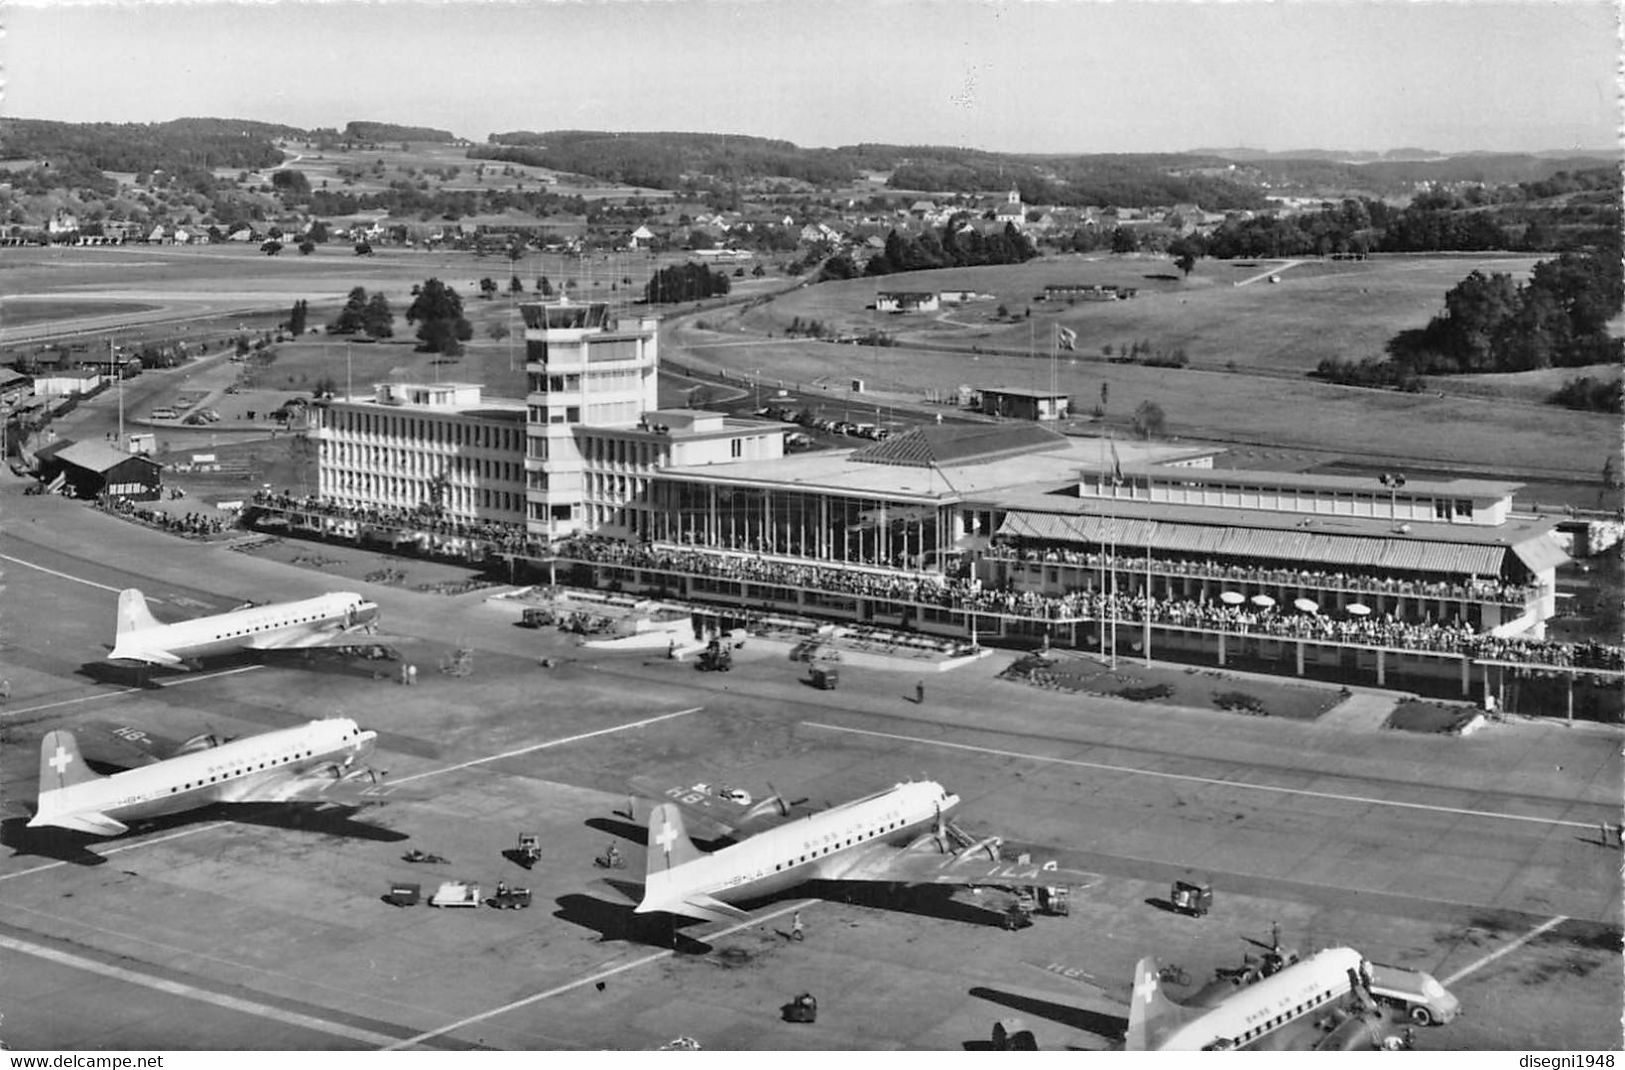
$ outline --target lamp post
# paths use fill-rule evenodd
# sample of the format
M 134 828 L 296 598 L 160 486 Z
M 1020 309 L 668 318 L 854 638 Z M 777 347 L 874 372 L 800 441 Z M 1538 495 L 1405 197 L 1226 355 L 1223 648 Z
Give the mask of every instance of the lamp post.
M 1406 479 L 1402 473 L 1382 473 L 1379 477 L 1379 482 L 1390 489 L 1390 518 L 1397 521 L 1397 490 L 1405 485 Z

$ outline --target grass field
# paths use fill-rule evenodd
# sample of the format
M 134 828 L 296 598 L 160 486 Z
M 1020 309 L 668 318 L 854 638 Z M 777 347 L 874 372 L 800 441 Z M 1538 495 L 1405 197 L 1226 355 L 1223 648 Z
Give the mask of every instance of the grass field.
M 1596 482 L 1604 458 L 1620 448 L 1618 417 L 1572 412 L 1539 402 L 1568 372 L 1437 380 L 1435 392 L 1407 395 L 1324 384 L 1302 374 L 1324 355 L 1371 355 L 1392 332 L 1424 323 L 1439 309 L 1445 291 L 1475 267 L 1522 274 L 1531 262 L 1519 258 L 1411 257 L 1305 264 L 1281 271 L 1282 283 L 1232 284 L 1271 270 L 1269 262 L 1201 263 L 1188 281 L 1159 258 L 1068 256 L 1013 267 L 965 269 L 791 288 L 781 274 L 735 279 L 735 295 L 771 298 L 689 316 L 680 308 L 661 308 L 663 356 L 827 394 L 832 403 L 904 405 L 966 385 L 1048 388 L 1052 380 L 1076 400 L 1085 421 L 1106 390 L 1105 423 L 1121 436 L 1136 405 L 1149 400 L 1163 408 L 1171 437 L 1231 445 L 1239 452 L 1292 454 L 1291 467 L 1339 461 L 1453 469 L 1493 477 Z M 178 247 L 25 248 L 0 250 L 0 286 L 12 306 L 41 317 L 60 312 L 65 333 L 86 313 L 104 316 L 85 337 L 106 336 L 111 322 L 121 343 L 188 337 L 224 341 L 238 328 L 273 330 L 295 299 L 309 300 L 311 325 L 325 324 L 354 285 L 385 293 L 396 312 L 396 342 L 351 346 L 351 375 L 358 388 L 390 376 L 483 382 L 492 396 L 521 396 L 523 355 L 516 302 L 505 293 L 510 270 L 524 282 L 528 301 L 540 274 L 578 298 L 630 303 L 652 271 L 684 257 L 617 256 L 581 259 L 537 254 L 511 265 L 505 258 L 387 249 L 361 259 L 346 245 L 328 245 L 307 258 L 288 252 L 272 259 L 244 246 Z M 412 327 L 404 322 L 412 285 L 438 276 L 462 292 L 475 335 L 464 358 L 440 363 L 413 351 Z M 290 390 L 306 389 L 324 374 L 344 383 L 342 339 L 309 336 L 284 348 L 270 379 Z M 878 315 L 865 309 L 876 289 L 975 288 L 995 296 L 937 317 Z M 1134 300 L 1098 304 L 1033 302 L 1032 324 L 988 322 L 1001 300 L 1019 316 L 1046 282 L 1101 282 L 1141 288 Z M 877 326 L 921 344 L 891 348 L 854 346 L 785 338 L 785 328 L 798 316 L 844 330 Z M 1194 366 L 1180 370 L 1107 363 L 1099 348 L 1144 338 L 1159 347 L 1186 346 Z M 1078 347 L 1051 364 L 1046 345 L 1052 323 L 1078 330 Z M 477 281 L 489 275 L 504 289 L 494 301 L 479 299 Z M 1597 490 L 1590 485 L 1573 502 L 1591 507 Z M 850 380 L 863 379 L 870 394 L 850 395 Z M 489 337 L 496 322 L 510 329 L 506 341 Z
M 852 381 L 917 399 L 965 385 L 1051 388 L 1068 393 L 1086 418 L 1105 392 L 1107 424 L 1126 434 L 1127 417 L 1143 401 L 1163 409 L 1170 436 L 1278 448 L 1306 447 L 1357 460 L 1458 469 L 1489 477 L 1595 481 L 1605 458 L 1620 448 L 1619 418 L 1541 405 L 1547 382 L 1568 377 L 1562 372 L 1534 373 L 1522 383 L 1438 378 L 1429 392 L 1410 395 L 1325 384 L 1305 376 L 1321 358 L 1380 356 L 1384 341 L 1399 330 L 1420 326 L 1441 309 L 1444 292 L 1475 268 L 1524 276 L 1533 262 L 1527 258 L 1460 257 L 1391 257 L 1280 268 L 1281 284 L 1233 282 L 1271 271 L 1271 262 L 1201 262 L 1189 280 L 1181 280 L 1168 261 L 1137 257 L 1060 257 L 1011 267 L 927 272 L 805 287 L 730 317 L 706 316 L 713 331 L 682 330 L 675 336 L 697 355 L 739 373 L 820 385 L 844 395 Z M 878 290 L 927 290 L 970 288 L 993 297 L 941 314 L 895 316 L 865 310 Z M 880 328 L 903 340 L 897 348 L 869 347 L 785 339 L 784 331 L 797 316 L 842 332 Z M 1046 284 L 1065 281 L 1141 287 L 1134 300 L 1070 305 L 1030 301 Z M 1142 339 L 1161 349 L 1187 348 L 1192 367 L 1170 369 L 1108 363 L 1100 349 Z M 1077 349 L 1050 360 L 1049 337 L 1055 323 L 1078 331 Z M 1000 302 L 1022 318 L 1031 303 L 1032 321 L 992 322 Z
M 1266 716 L 1300 720 L 1314 720 L 1343 700 L 1343 694 L 1325 687 L 1309 687 L 1254 678 L 1239 679 L 1220 671 L 1157 664 L 1148 666 L 1123 658 L 1114 669 L 1089 657 L 1058 653 L 1047 657 L 1032 655 L 1014 663 L 1000 677 L 1009 681 L 1072 692 L 1130 698 L 1153 705 L 1235 709 L 1235 697 L 1250 700 L 1251 712 L 1236 711 L 1238 716 Z
M 465 146 L 430 142 L 408 142 L 404 153 L 399 142 L 380 142 L 378 149 L 307 148 L 299 141 L 278 143 L 288 155 L 282 166 L 250 173 L 250 184 L 268 183 L 271 170 L 290 169 L 304 173 L 312 188 L 357 194 L 382 192 L 393 182 L 406 179 L 427 181 L 430 190 L 460 191 L 542 189 L 565 196 L 579 196 L 588 199 L 637 195 L 653 201 L 672 198 L 670 191 L 598 183 L 548 169 L 492 160 L 469 159 Z M 454 167 L 460 172 L 450 180 L 422 173 L 429 169 L 441 170 Z M 234 180 L 240 175 L 239 169 L 215 169 L 216 177 Z M 348 186 L 338 171 L 364 172 Z M 382 160 L 383 174 L 378 177 L 373 168 Z M 486 170 L 482 179 L 476 172 L 482 163 Z
M 1094 254 L 1039 259 L 1019 266 L 943 270 L 810 286 L 757 312 L 745 322 L 751 329 L 783 331 L 796 318 L 815 319 L 844 330 L 874 328 L 894 333 L 904 342 L 1048 353 L 1055 325 L 1076 331 L 1076 355 L 1100 358 L 1106 345 L 1118 349 L 1144 339 L 1160 350 L 1185 349 L 1193 367 L 1306 374 L 1323 358 L 1356 359 L 1382 356 L 1386 341 L 1403 329 L 1422 326 L 1442 309 L 1444 293 L 1474 269 L 1526 277 L 1535 262 L 1532 258 L 1381 258 L 1359 262 L 1310 262 L 1287 268 L 1270 261 L 1200 261 L 1188 280 L 1165 258 Z M 938 314 L 899 315 L 866 311 L 877 291 L 974 289 L 992 298 Z M 1126 301 L 1066 303 L 1035 300 L 1046 284 L 1101 284 L 1139 288 L 1138 296 Z M 1236 282 L 1277 271 L 1281 284 Z M 1014 318 L 1001 321 L 994 314 L 1002 303 Z
M 0 298 L 0 325 L 22 325 L 56 320 L 90 314 L 104 315 L 113 314 L 127 314 L 153 310 L 159 306 L 127 302 L 65 301 Z

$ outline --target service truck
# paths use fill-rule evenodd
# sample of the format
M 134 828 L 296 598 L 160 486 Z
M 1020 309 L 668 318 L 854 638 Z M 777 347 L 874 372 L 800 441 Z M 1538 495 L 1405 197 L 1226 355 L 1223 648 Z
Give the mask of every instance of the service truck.
M 1449 1022 L 1460 1013 L 1459 1001 L 1432 976 L 1422 971 L 1371 962 L 1369 987 L 1373 998 L 1401 1009 L 1417 1024 L 1424 1026 Z

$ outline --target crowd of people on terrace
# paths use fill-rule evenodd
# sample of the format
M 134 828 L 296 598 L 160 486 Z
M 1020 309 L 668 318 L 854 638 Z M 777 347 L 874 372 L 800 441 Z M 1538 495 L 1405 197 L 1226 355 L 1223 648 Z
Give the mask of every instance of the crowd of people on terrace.
M 263 508 L 293 511 L 327 518 L 350 521 L 383 529 L 464 539 L 482 543 L 494 552 L 539 555 L 545 552 L 546 542 L 529 534 L 523 524 L 493 521 L 466 521 L 413 508 L 387 507 L 354 508 L 314 496 L 297 497 L 286 491 L 276 493 L 262 489 L 254 494 L 253 505 Z
M 835 594 L 848 594 L 892 602 L 909 602 L 958 611 L 1005 615 L 1063 623 L 1112 620 L 1125 624 L 1145 622 L 1204 630 L 1456 654 L 1550 665 L 1625 670 L 1625 649 L 1598 644 L 1495 637 L 1458 621 L 1401 620 L 1388 613 L 1338 616 L 1217 601 L 1147 598 L 1144 593 L 1115 595 L 1081 590 L 1060 595 L 984 587 L 972 578 L 807 565 L 754 556 L 641 545 L 584 536 L 557 545 L 560 557 L 624 567 L 664 571 Z
M 1522 606 L 1540 594 L 1537 587 L 1488 579 L 1474 583 L 1429 582 L 1386 577 L 1307 570 L 1257 568 L 1203 561 L 1151 558 L 1117 555 L 1114 566 L 1122 571 L 1144 573 L 1149 567 L 1152 572 L 1234 581 L 1240 583 L 1449 600 L 1468 600 Z M 1096 569 L 1114 567 L 1112 555 L 1065 550 L 1041 550 L 997 547 L 984 556 L 999 560 L 1068 565 Z
M 470 524 L 409 509 L 342 507 L 328 500 L 261 491 L 254 496 L 254 505 L 299 511 L 375 525 L 484 541 L 495 551 L 675 573 L 971 612 L 1066 623 L 1114 619 L 1125 624 L 1144 622 L 1197 629 L 1443 653 L 1556 666 L 1625 670 L 1625 649 L 1604 644 L 1493 637 L 1459 621 L 1401 620 L 1389 613 L 1335 615 L 1221 602 L 1080 591 L 1056 594 L 984 586 L 965 569 L 953 576 L 868 566 L 805 564 L 738 552 L 651 546 L 597 536 L 579 536 L 552 543 L 527 535 L 522 525 L 485 522 Z M 1330 587 L 1345 579 L 1352 590 L 1454 599 L 1464 597 L 1448 584 L 1426 584 L 1337 574 L 1263 570 L 1185 562 L 1191 574 L 1255 583 Z M 1099 567 L 1099 556 L 1062 551 L 1009 551 L 1006 559 L 1057 561 Z M 1521 596 L 1509 593 L 1504 600 L 1521 605 Z M 1497 590 L 1510 593 L 1525 589 L 1508 586 Z M 1122 557 L 1125 572 L 1133 561 Z
M 226 516 L 210 516 L 194 512 L 180 515 L 149 507 L 122 497 L 110 496 L 98 503 L 106 510 L 125 519 L 147 524 L 161 530 L 190 537 L 202 537 L 224 533 L 234 521 Z

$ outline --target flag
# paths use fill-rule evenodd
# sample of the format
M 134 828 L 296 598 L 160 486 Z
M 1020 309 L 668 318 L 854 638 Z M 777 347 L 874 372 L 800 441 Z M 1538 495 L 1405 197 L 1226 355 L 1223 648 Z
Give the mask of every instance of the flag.
M 1114 484 L 1121 485 L 1124 481 L 1119 455 L 1115 447 L 1115 441 L 1110 439 L 1110 447 L 1113 465 L 1113 476 Z
M 1077 335 L 1075 331 L 1069 328 L 1062 326 L 1057 326 L 1057 335 L 1060 345 L 1066 349 L 1075 351 Z

